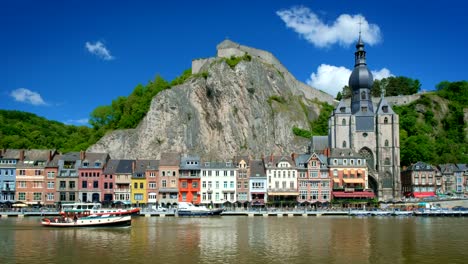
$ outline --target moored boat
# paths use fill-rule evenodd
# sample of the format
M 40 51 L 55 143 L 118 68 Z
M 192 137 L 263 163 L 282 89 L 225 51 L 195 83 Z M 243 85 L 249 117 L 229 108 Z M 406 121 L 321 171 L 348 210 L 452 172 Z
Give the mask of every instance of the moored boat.
M 51 227 L 97 227 L 104 226 L 102 227 L 119 226 L 131 226 L 131 215 L 122 215 L 106 214 L 100 215 L 90 214 L 90 211 L 84 210 L 66 210 L 62 216 L 63 217 L 47 218 L 42 218 L 40 223 L 44 226 Z
M 196 206 L 191 203 L 187 202 L 180 202 L 178 203 L 177 214 L 179 216 L 212 216 L 219 215 L 222 213 L 223 209 L 209 209 L 205 207 L 207 206 Z

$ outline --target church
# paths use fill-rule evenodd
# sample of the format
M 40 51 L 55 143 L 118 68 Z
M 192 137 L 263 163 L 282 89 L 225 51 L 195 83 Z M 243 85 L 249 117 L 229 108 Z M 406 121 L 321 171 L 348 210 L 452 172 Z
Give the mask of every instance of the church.
M 349 85 L 352 95 L 350 100 L 341 100 L 330 116 L 329 123 L 328 145 L 331 152 L 339 152 L 346 155 L 358 155 L 365 159 L 367 166 L 367 188 L 372 190 L 379 201 L 387 201 L 401 198 L 400 161 L 399 118 L 387 101 L 384 96 L 385 90 L 384 88 L 380 99 L 374 105 L 371 94 L 373 84 L 373 77 L 366 64 L 366 52 L 360 35 L 356 45 L 355 60 L 355 65 L 349 80 Z

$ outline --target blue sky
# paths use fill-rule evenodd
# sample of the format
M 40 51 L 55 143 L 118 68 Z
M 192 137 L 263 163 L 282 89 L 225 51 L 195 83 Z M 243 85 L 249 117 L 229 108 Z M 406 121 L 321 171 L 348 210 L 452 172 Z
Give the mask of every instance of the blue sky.
M 366 45 L 368 66 L 378 78 L 390 76 L 404 76 L 420 80 L 423 90 L 433 90 L 435 85 L 443 80 L 456 81 L 468 79 L 468 19 L 465 1 L 450 0 L 442 1 L 353 1 L 266 1 L 60 1 L 6 0 L 0 2 L 0 109 L 28 111 L 47 118 L 70 124 L 83 124 L 96 106 L 109 104 L 119 96 L 128 96 L 137 84 L 145 84 L 158 74 L 169 81 L 190 67 L 192 59 L 215 56 L 217 44 L 227 38 L 241 44 L 269 51 L 274 54 L 297 79 L 334 95 L 345 84 L 354 65 L 354 51 L 361 20 L 363 38 Z

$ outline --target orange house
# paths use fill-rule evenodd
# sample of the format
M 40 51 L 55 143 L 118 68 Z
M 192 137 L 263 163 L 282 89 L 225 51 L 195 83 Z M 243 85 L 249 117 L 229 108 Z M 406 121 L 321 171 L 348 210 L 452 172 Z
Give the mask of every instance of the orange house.
M 201 200 L 200 193 L 200 171 L 201 173 L 200 164 L 200 158 L 196 156 L 191 157 L 182 157 L 181 159 L 179 173 L 179 186 L 178 202 L 191 202 L 194 204 L 200 204 Z

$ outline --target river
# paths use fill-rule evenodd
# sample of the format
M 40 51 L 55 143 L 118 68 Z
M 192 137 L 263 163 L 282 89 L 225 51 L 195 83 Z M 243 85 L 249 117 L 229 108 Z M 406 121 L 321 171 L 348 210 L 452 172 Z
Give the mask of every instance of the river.
M 60 229 L 40 226 L 38 217 L 30 217 L 20 218 L 12 217 L 0 219 L 0 264 L 18 263 L 200 263 L 366 263 L 466 263 L 468 259 L 468 219 L 459 217 L 370 217 L 366 218 L 342 216 L 302 217 L 223 216 L 210 218 L 135 217 L 131 227 L 116 228 Z

